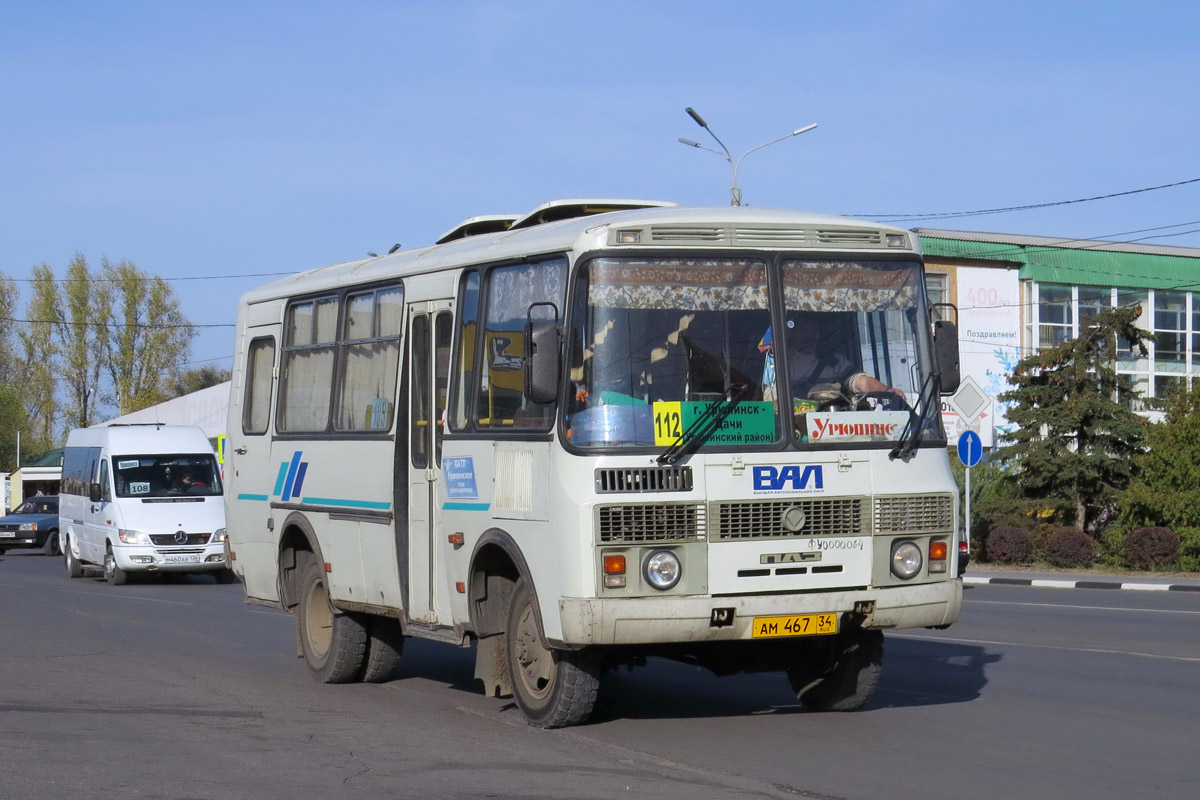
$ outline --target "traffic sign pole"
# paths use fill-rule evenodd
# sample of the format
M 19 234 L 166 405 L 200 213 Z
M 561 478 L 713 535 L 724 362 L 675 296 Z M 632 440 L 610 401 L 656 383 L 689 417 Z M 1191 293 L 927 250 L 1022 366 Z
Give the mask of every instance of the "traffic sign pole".
M 957 448 L 959 456 L 965 468 L 965 515 L 966 539 L 969 548 L 971 529 L 971 468 L 980 462 L 982 455 L 982 441 L 978 434 L 969 430 L 960 435 Z

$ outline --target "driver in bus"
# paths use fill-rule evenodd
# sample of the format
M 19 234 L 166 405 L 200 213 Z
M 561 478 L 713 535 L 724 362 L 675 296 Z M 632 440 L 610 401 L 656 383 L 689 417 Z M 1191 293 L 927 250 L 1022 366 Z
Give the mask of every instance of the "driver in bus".
M 818 353 L 818 345 L 821 337 L 819 323 L 815 317 L 804 313 L 788 316 L 785 348 L 793 398 L 798 400 L 807 399 L 814 390 L 831 389 L 845 395 L 879 392 L 891 392 L 906 401 L 906 396 L 902 390 L 887 385 L 873 376 L 856 368 L 843 351 L 832 349 Z M 757 346 L 765 354 L 766 360 L 763 376 L 763 400 L 775 401 L 775 361 L 772 331 L 769 327 Z

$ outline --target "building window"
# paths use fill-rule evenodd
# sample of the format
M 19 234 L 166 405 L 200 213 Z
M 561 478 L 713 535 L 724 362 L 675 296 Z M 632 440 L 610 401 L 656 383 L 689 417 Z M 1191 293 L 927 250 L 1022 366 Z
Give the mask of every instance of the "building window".
M 1056 346 L 1072 338 L 1075 317 L 1073 312 L 1072 287 L 1063 285 L 1041 284 L 1039 290 L 1038 311 L 1039 315 L 1038 338 L 1037 347 L 1048 348 Z
M 941 273 L 926 273 L 925 277 L 927 300 L 931 307 L 931 316 L 934 321 L 943 319 L 945 310 L 944 304 L 948 303 L 948 275 Z

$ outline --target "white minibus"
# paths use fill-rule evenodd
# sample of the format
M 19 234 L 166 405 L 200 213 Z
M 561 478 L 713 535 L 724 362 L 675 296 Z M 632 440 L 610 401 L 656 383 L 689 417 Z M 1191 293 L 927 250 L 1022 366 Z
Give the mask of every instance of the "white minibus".
M 65 449 L 60 500 L 60 543 L 69 577 L 80 577 L 88 565 L 102 567 L 109 584 L 121 585 L 133 574 L 161 572 L 208 572 L 220 583 L 234 580 L 225 558 L 225 522 L 221 477 L 211 444 L 200 427 L 138 424 L 89 427 L 70 431 Z

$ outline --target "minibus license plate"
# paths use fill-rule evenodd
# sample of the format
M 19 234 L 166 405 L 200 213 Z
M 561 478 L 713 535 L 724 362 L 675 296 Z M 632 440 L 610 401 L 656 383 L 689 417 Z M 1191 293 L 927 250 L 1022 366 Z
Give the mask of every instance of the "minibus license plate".
M 201 559 L 201 554 L 187 554 L 185 555 L 167 555 L 163 557 L 165 564 L 199 563 Z
M 766 638 L 811 635 L 823 635 L 837 633 L 837 613 L 818 613 L 801 615 L 758 617 L 753 619 L 752 638 Z

